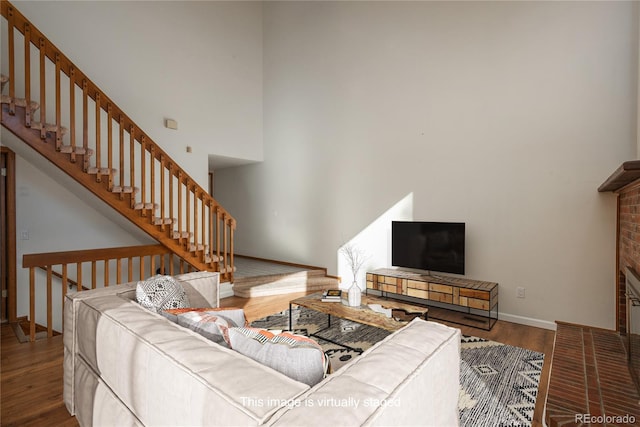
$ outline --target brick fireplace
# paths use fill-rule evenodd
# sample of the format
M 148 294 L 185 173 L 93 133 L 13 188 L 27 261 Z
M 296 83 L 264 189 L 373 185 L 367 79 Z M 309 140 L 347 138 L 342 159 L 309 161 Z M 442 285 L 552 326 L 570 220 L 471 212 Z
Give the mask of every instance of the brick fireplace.
M 618 269 L 620 277 L 619 282 L 617 299 L 618 303 L 618 328 L 621 333 L 626 334 L 626 312 L 625 281 L 624 272 L 626 267 L 633 268 L 636 272 L 640 272 L 640 180 L 636 180 L 634 184 L 622 190 L 619 194 L 619 202 L 618 206 L 619 218 L 618 245 L 618 252 L 619 256 Z
M 638 383 L 634 381 L 633 366 L 640 366 L 640 352 L 628 351 L 633 348 L 640 351 L 640 335 L 637 330 L 640 324 L 639 305 L 628 311 L 626 291 L 627 279 L 635 276 L 630 269 L 640 272 L 640 160 L 623 163 L 597 190 L 604 192 L 613 192 L 617 194 L 616 305 L 616 331 L 558 322 L 549 380 L 549 385 L 545 410 L 545 422 L 551 427 L 571 425 L 627 425 L 624 417 L 635 426 L 640 422 L 640 397 Z M 628 313 L 633 319 L 632 328 L 627 330 Z M 592 417 L 585 421 L 585 413 Z M 633 283 L 640 284 L 640 280 L 633 280 Z
M 625 272 L 627 267 L 633 268 L 636 272 L 640 272 L 640 160 L 624 162 L 600 187 L 597 191 L 604 192 L 614 192 L 618 195 L 617 212 L 617 252 L 616 256 L 617 262 L 616 300 L 616 329 L 623 335 L 627 333 L 627 304 L 625 279 Z

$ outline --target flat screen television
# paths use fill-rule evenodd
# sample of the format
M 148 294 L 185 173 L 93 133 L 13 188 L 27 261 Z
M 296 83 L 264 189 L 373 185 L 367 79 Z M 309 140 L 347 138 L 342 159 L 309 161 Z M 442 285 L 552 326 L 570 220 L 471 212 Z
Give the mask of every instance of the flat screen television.
M 465 274 L 465 223 L 449 222 L 427 222 L 405 221 L 392 221 L 392 266 L 420 269 L 424 270 L 460 274 Z

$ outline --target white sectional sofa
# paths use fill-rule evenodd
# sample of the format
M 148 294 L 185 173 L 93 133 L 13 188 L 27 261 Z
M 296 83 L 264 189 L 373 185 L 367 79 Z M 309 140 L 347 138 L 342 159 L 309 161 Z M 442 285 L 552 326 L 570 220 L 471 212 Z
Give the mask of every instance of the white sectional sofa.
M 313 387 L 293 380 L 230 349 L 225 348 L 142 307 L 135 300 L 135 283 L 108 288 L 81 292 L 68 296 L 65 305 L 64 343 L 65 347 L 64 376 L 64 399 L 69 412 L 76 416 L 81 426 L 99 425 L 122 426 L 248 426 L 252 425 L 283 426 L 431 425 L 436 426 L 458 425 L 458 409 L 460 350 L 460 330 L 417 319 L 372 347 L 352 362 Z M 218 274 L 206 272 L 180 276 L 193 306 L 218 306 Z

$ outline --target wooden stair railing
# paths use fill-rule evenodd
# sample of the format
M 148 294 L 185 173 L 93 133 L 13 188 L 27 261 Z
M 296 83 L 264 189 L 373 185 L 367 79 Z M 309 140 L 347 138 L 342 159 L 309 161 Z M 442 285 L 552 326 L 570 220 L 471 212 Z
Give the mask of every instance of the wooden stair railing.
M 47 337 L 53 336 L 53 307 L 54 303 L 53 292 L 53 278 L 59 279 L 62 285 L 60 295 L 63 303 L 68 290 L 68 284 L 74 284 L 77 292 L 140 280 L 153 276 L 159 271 L 170 275 L 193 271 L 192 267 L 182 259 L 174 255 L 172 251 L 162 245 L 143 245 L 137 246 L 73 251 L 30 254 L 23 255 L 23 267 L 29 269 L 29 287 L 30 303 L 29 307 L 30 340 L 35 341 L 37 313 L 46 313 Z
M 8 40 L 8 76 L 0 76 L 1 89 L 8 85 L 8 95 L 2 95 L 2 125 L 155 239 L 198 270 L 220 271 L 222 280 L 233 281 L 234 263 L 234 232 L 237 221 L 146 134 L 105 94 L 8 1 L 1 0 L 1 14 L 7 21 L 8 34 L 3 34 L 0 40 Z

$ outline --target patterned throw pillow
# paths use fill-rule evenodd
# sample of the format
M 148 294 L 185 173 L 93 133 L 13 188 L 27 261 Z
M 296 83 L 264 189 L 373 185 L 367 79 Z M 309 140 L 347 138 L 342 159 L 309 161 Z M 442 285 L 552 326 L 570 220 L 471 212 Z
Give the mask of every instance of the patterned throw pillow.
M 319 344 L 310 338 L 285 332 L 276 335 L 266 330 L 254 328 L 230 328 L 228 332 L 229 342 L 232 349 L 280 372 L 296 380 L 312 386 L 323 380 L 325 372 L 325 355 Z
M 185 292 L 183 286 L 170 276 L 157 275 L 143 281 L 138 282 L 136 288 L 136 299 L 142 306 L 152 311 L 157 312 L 168 309 L 189 307 L 190 304 Z
M 166 317 L 182 326 L 192 330 L 209 339 L 225 347 L 229 347 L 228 342 L 227 330 L 232 327 L 244 326 L 248 324 L 243 310 L 236 308 L 184 308 L 182 309 L 175 309 L 165 310 L 162 314 Z

